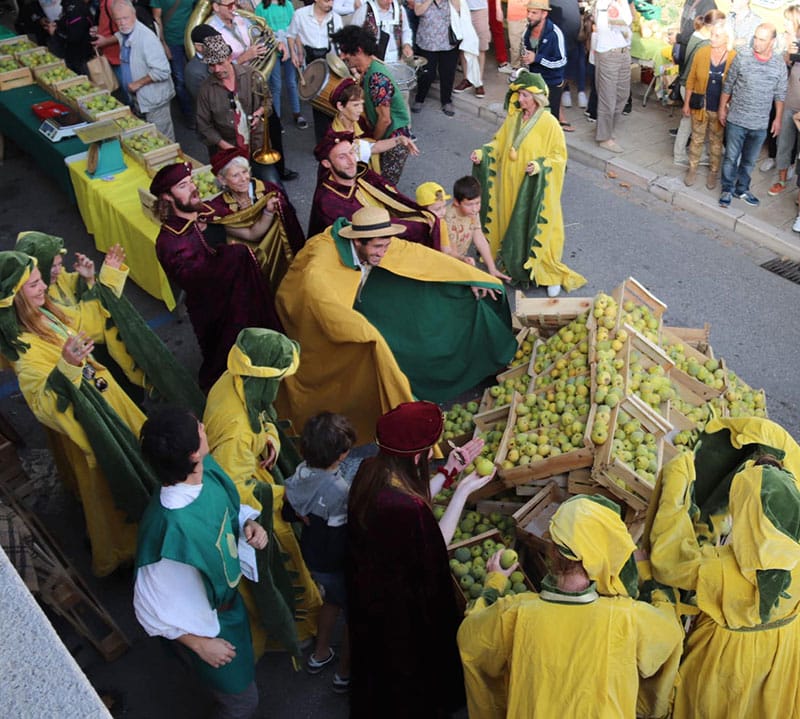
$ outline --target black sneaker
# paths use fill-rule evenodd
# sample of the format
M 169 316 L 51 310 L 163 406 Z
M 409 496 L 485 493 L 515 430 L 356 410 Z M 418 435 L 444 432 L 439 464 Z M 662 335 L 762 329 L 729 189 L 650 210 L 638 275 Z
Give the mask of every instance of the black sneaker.
M 744 191 L 746 192 L 734 193 L 734 196 L 742 200 L 747 204 L 751 206 L 756 207 L 760 205 L 760 200 L 754 196 L 750 191 Z
M 632 110 L 632 99 L 629 98 L 624 107 L 622 113 L 623 116 L 627 116 L 631 114 Z
M 280 179 L 283 181 L 291 181 L 296 179 L 299 177 L 299 173 L 290 169 L 286 169 L 281 175 L 280 173 Z

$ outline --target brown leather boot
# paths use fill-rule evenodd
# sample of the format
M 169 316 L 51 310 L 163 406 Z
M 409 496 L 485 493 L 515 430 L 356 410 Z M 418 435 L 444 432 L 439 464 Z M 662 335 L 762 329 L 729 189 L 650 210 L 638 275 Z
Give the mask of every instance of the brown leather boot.
M 697 170 L 696 166 L 690 166 L 686 173 L 684 180 L 684 184 L 688 187 L 691 187 L 695 183 L 697 175 Z
M 707 177 L 706 184 L 707 189 L 712 190 L 716 188 L 718 180 L 718 170 L 709 170 Z

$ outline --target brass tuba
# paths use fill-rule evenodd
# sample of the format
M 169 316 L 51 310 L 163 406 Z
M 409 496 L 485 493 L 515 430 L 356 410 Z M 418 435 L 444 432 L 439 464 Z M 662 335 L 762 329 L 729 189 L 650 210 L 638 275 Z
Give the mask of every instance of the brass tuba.
M 278 56 L 278 43 L 275 34 L 264 19 L 249 11 L 237 8 L 236 13 L 252 23 L 248 30 L 251 44 L 261 43 L 267 47 L 267 52 L 262 56 L 256 57 L 247 64 L 254 69 L 267 81 L 271 73 Z M 191 14 L 186 26 L 184 38 L 184 46 L 188 58 L 194 57 L 195 49 L 191 37 L 192 30 L 199 25 L 205 23 L 213 13 L 212 0 L 198 0 Z

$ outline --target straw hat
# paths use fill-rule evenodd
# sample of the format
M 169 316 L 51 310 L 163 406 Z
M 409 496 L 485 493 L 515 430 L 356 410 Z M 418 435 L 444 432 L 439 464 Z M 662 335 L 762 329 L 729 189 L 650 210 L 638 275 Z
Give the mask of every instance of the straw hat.
M 551 10 L 549 0 L 529 0 L 526 7 L 526 10 L 537 9 L 549 12 Z
M 392 223 L 389 212 L 383 208 L 372 206 L 368 206 L 360 209 L 354 213 L 350 224 L 341 228 L 338 233 L 343 237 L 350 239 L 363 239 L 389 237 L 403 233 L 406 227 Z

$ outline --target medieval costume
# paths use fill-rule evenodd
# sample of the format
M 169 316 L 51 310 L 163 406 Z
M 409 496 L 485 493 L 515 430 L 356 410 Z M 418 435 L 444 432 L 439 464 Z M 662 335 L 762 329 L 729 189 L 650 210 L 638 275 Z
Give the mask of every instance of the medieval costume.
M 187 634 L 225 639 L 235 647 L 235 658 L 219 667 L 213 667 L 193 651 L 188 652 L 194 668 L 206 686 L 221 695 L 241 695 L 254 682 L 255 664 L 247 615 L 238 587 L 242 574 L 240 556 L 246 556 L 239 533 L 245 522 L 257 516 L 257 512 L 240 506 L 236 488 L 210 454 L 203 458 L 202 484 L 188 485 L 184 482 L 163 487 L 153 496 L 140 525 L 136 558 L 137 569 L 134 602 L 137 618 L 148 634 L 173 640 Z
M 299 658 L 299 642 L 316 634 L 316 616 L 321 603 L 319 592 L 303 560 L 293 528 L 281 515 L 284 497 L 283 479 L 293 472 L 299 459 L 289 439 L 282 443 L 273 403 L 281 379 L 296 372 L 299 361 L 298 345 L 275 331 L 250 328 L 241 332 L 228 357 L 228 369 L 211 388 L 204 421 L 212 454 L 233 481 L 243 504 L 253 507 L 262 513 L 261 522 L 270 537 L 267 549 L 259 555 L 261 580 L 257 586 L 243 582 L 242 592 L 250 614 L 256 656 L 260 656 L 268 645 L 279 645 Z M 267 470 L 263 461 L 272 449 L 275 454 L 276 464 Z
M 338 183 L 330 171 L 322 171 L 314 194 L 308 232 L 309 237 L 323 232 L 339 218 L 350 219 L 358 209 L 368 206 L 381 206 L 391 214 L 392 220 L 405 228 L 404 239 L 410 242 L 415 242 L 440 250 L 440 221 L 429 211 L 419 206 L 410 198 L 399 192 L 381 176 L 359 163 L 354 186 L 348 186 Z M 325 143 L 329 138 L 353 140 L 352 133 L 329 133 L 314 151 L 318 160 L 326 158 L 334 142 L 326 147 Z
M 199 223 L 206 223 L 214 211 L 209 205 L 205 205 L 197 220 L 189 220 L 173 215 L 164 221 L 156 241 L 156 253 L 167 277 L 186 293 L 186 305 L 203 357 L 199 375 L 199 385 L 206 392 L 225 369 L 228 352 L 233 345 L 240 330 L 247 327 L 263 327 L 281 329 L 270 293 L 253 252 L 242 244 L 210 246 Z M 151 184 L 151 192 L 158 197 L 177 183 L 175 165 L 171 165 L 159 171 Z
M 415 243 L 394 238 L 379 265 L 370 269 L 367 278 L 355 258 L 353 243 L 346 235 L 358 227 L 342 219 L 324 233 L 310 239 L 289 270 L 276 297 L 276 305 L 287 334 L 301 344 L 305 358 L 297 373 L 282 383 L 279 410 L 300 427 L 322 407 L 349 417 L 359 437 L 371 436 L 376 418 L 401 402 L 418 397 L 440 402 L 455 397 L 508 363 L 516 350 L 506 299 L 493 300 L 488 296 L 477 302 L 470 287 L 488 288 L 502 294 L 502 282 L 454 258 Z M 365 208 L 362 213 L 380 213 L 389 228 L 389 214 L 376 208 Z M 389 235 L 403 229 L 393 224 Z
M 753 418 L 710 420 L 693 453 L 682 453 L 663 468 L 661 491 L 651 533 L 651 563 L 655 580 L 682 591 L 684 599 L 696 606 L 683 609 L 685 613 L 700 612 L 689 634 L 677 681 L 673 714 L 677 719 L 696 717 L 735 719 L 749 717 L 800 717 L 797 698 L 800 649 L 800 623 L 796 622 L 800 608 L 800 492 L 796 479 L 800 466 L 800 448 L 784 430 L 770 420 Z
M 522 593 L 498 599 L 508 581 L 501 572 L 489 572 L 481 595 L 459 629 L 458 641 L 464 666 L 469 714 L 474 719 L 551 716 L 634 718 L 638 716 L 665 717 L 682 646 L 682 631 L 670 605 L 660 609 L 638 600 L 638 574 L 633 556 L 635 546 L 621 518 L 619 506 L 604 497 L 577 495 L 561 505 L 550 522 L 550 533 L 558 551 L 571 561 L 580 561 L 587 578 L 587 588 L 575 592 L 559 588 L 558 576 L 545 576 L 540 594 Z
M 67 460 L 63 464 L 72 474 L 64 479 L 75 486 L 83 506 L 87 531 L 92 548 L 92 569 L 97 576 L 105 576 L 133 558 L 136 533 L 135 521 L 140 518 L 156 482 L 139 454 L 136 436 L 145 416 L 120 387 L 107 369 L 90 355 L 78 366 L 66 362 L 62 355 L 63 344 L 82 330 L 95 342 L 103 343 L 108 332 L 117 334 L 108 312 L 97 299 L 82 301 L 72 308 L 46 304 L 37 310 L 45 316 L 49 336 L 26 330 L 19 322 L 14 300 L 35 269 L 35 259 L 18 252 L 2 252 L 0 256 L 0 353 L 10 364 L 18 378 L 20 389 L 32 412 L 41 423 L 56 433 L 61 445 L 53 449 Z M 116 269 L 104 263 L 97 280 L 119 296 L 127 276 L 127 267 Z
M 523 70 L 516 82 L 511 84 L 504 103 L 509 114 L 492 141 L 476 151 L 479 162 L 473 169 L 473 175 L 480 181 L 482 189 L 481 219 L 484 231 L 500 270 L 511 276 L 514 283 L 526 287 L 533 281 L 535 285 L 575 290 L 587 281 L 561 262 L 564 242 L 564 229 L 561 205 L 561 197 L 567 158 L 566 143 L 557 118 L 547 111 L 546 86 L 540 76 Z M 534 95 L 538 108 L 528 120 L 524 120 L 518 102 L 519 90 L 526 90 Z M 535 163 L 538 170 L 534 175 L 527 174 L 528 163 Z
M 383 717 L 387 719 L 439 719 L 458 709 L 464 702 L 463 678 L 456 640 L 459 617 L 444 538 L 426 498 L 420 495 L 425 488 L 411 485 L 414 479 L 396 474 L 391 467 L 407 467 L 408 463 L 395 463 L 396 458 L 411 461 L 415 454 L 426 453 L 440 436 L 443 422 L 440 408 L 426 401 L 402 404 L 378 419 L 376 431 L 380 454 L 363 462 L 350 491 L 348 518 L 348 551 L 346 569 L 348 593 L 348 619 L 352 651 L 350 705 L 352 719 Z M 376 486 L 370 477 L 383 468 L 386 479 Z
M 228 244 L 242 243 L 253 251 L 273 295 L 295 255 L 303 246 L 305 238 L 294 209 L 287 195 L 279 185 L 264 182 L 253 177 L 250 184 L 250 205 L 241 207 L 230 190 L 225 190 L 207 203 L 214 213 L 209 222 L 235 228 L 251 226 L 262 214 L 269 200 L 275 196 L 278 201 L 276 216 L 263 238 L 252 242 L 228 235 Z M 223 172 L 234 157 L 243 157 L 240 150 L 234 148 L 216 153 L 212 159 L 212 171 L 216 177 Z

